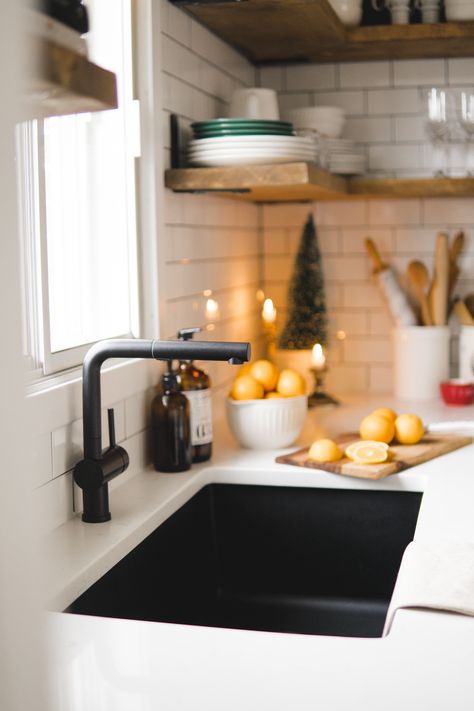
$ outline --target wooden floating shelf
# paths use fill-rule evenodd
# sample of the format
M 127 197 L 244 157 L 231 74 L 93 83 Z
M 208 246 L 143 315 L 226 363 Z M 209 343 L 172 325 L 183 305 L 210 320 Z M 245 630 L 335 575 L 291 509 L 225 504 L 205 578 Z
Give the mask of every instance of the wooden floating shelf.
M 255 202 L 287 202 L 366 199 L 381 198 L 388 199 L 442 197 L 474 197 L 474 177 L 454 178 L 389 179 L 365 177 L 344 178 L 330 173 L 309 163 L 289 163 L 287 164 L 257 165 L 222 168 L 188 168 L 167 170 L 165 174 L 165 186 L 176 192 L 208 193 Z
M 474 56 L 474 22 L 401 25 L 347 28 L 343 25 L 327 0 L 228 0 L 214 2 L 194 0 L 170 0 L 184 9 L 222 39 L 242 53 L 254 63 L 283 62 L 295 61 L 320 63 L 373 60 Z
M 87 112 L 92 112 L 117 108 L 117 95 L 115 74 L 89 61 L 85 56 L 47 40 L 41 39 L 37 41 L 31 64 L 30 74 L 24 90 L 24 108 L 28 118 L 37 118 Z

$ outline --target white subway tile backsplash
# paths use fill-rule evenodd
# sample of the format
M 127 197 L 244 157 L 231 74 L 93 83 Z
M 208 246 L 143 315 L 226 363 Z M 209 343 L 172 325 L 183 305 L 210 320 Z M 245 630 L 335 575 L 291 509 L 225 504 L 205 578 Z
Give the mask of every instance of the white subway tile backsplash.
M 332 335 L 336 334 L 341 331 L 343 331 L 349 336 L 365 336 L 368 332 L 368 313 L 365 311 L 350 311 L 331 309 L 329 315 L 330 330 Z
M 369 201 L 368 205 L 368 223 L 375 226 L 380 225 L 416 225 L 420 223 L 421 215 L 421 204 L 419 200 L 409 200 L 402 199 L 398 200 Z
M 348 117 L 345 124 L 343 132 L 344 138 L 348 138 L 360 143 L 391 142 L 391 121 L 389 117 L 364 117 L 358 118 L 352 117 Z
M 423 220 L 424 224 L 440 224 L 462 225 L 474 223 L 474 200 L 471 198 L 443 198 L 431 199 L 422 200 L 423 212 Z
M 343 306 L 348 309 L 355 308 L 365 308 L 369 309 L 374 308 L 383 308 L 383 299 L 381 294 L 375 284 L 371 283 L 365 284 L 342 284 L 343 296 Z
M 415 114 L 419 113 L 421 106 L 421 101 L 418 89 L 377 89 L 368 91 L 368 114 L 375 115 L 392 115 Z
M 35 488 L 42 485 L 51 480 L 53 468 L 52 465 L 52 440 L 50 432 L 35 435 L 30 441 L 31 453 L 31 468 L 32 486 Z
M 388 87 L 390 83 L 390 66 L 388 61 L 379 61 L 377 62 L 365 62 L 341 64 L 339 68 L 340 82 L 341 89 L 348 88 L 381 87 Z
M 324 273 L 327 280 L 344 282 L 355 281 L 365 281 L 369 278 L 370 272 L 369 260 L 363 256 L 357 257 L 347 256 L 343 259 L 337 256 L 324 255 L 323 260 Z
M 368 314 L 369 320 L 369 325 L 368 334 L 372 336 L 382 336 L 389 337 L 391 330 L 394 326 L 387 307 L 382 310 L 372 311 Z
M 314 105 L 319 106 L 337 106 L 345 110 L 348 116 L 358 116 L 366 113 L 365 105 L 366 93 L 363 91 L 345 90 L 339 91 L 316 91 L 314 94 Z
M 278 96 L 280 113 L 283 120 L 289 120 L 290 116 L 289 113 L 291 109 L 310 106 L 312 105 L 311 95 L 308 93 L 297 92 L 299 93 L 290 93 L 282 92 Z
M 325 384 L 327 391 L 342 396 L 346 393 L 356 392 L 361 393 L 366 393 L 368 386 L 368 366 L 362 365 L 335 364 L 331 366 L 325 379 Z
M 392 351 L 390 339 L 378 338 L 371 338 L 367 337 L 363 339 L 359 339 L 348 337 L 344 342 L 344 361 L 347 363 L 390 363 L 392 358 Z
M 391 229 L 382 229 L 365 226 L 362 228 L 342 228 L 342 250 L 343 254 L 364 254 L 368 260 L 367 250 L 365 244 L 365 240 L 369 237 L 374 241 L 380 253 L 383 255 L 391 252 L 393 248 L 393 235 Z
M 450 85 L 469 85 L 472 89 L 474 73 L 474 58 L 470 57 L 468 58 L 458 58 L 448 59 L 448 80 Z
M 364 201 L 348 202 L 331 201 L 329 202 L 320 203 L 315 213 L 317 224 L 325 227 L 330 226 L 357 226 L 366 224 L 367 220 L 367 205 Z
M 411 142 L 419 143 L 427 140 L 426 125 L 426 119 L 422 116 L 396 116 L 392 118 L 394 130 L 394 140 L 396 143 Z
M 286 91 L 314 91 L 324 89 L 336 88 L 336 66 L 332 64 L 317 65 L 313 64 L 311 65 L 302 65 L 288 66 L 284 68 L 285 84 Z
M 258 68 L 259 86 L 263 88 L 270 88 L 281 92 L 284 88 L 284 66 L 263 66 Z
M 392 392 L 393 384 L 393 369 L 389 366 L 370 366 L 369 371 L 369 392 L 372 394 L 387 394 Z
M 374 171 L 386 171 L 411 170 L 415 171 L 420 169 L 422 165 L 422 158 L 419 146 L 415 145 L 371 145 L 368 148 L 369 170 Z
M 395 86 L 421 86 L 425 85 L 432 86 L 438 86 L 446 84 L 446 60 L 442 59 L 425 59 L 423 60 L 416 60 L 394 61 L 393 68 L 394 82 Z

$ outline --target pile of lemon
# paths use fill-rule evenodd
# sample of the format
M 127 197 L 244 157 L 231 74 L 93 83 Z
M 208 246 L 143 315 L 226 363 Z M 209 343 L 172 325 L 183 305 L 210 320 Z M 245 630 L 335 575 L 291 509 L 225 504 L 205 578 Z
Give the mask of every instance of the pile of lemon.
M 380 408 L 363 418 L 360 424 L 359 432 L 361 440 L 352 443 L 343 451 L 332 439 L 317 439 L 310 447 L 308 458 L 314 461 L 323 462 L 330 462 L 337 461 L 345 455 L 356 463 L 361 464 L 377 464 L 382 463 L 390 459 L 391 454 L 389 445 L 394 441 L 400 444 L 409 445 L 419 443 L 424 433 L 424 427 L 422 421 L 416 414 L 408 413 L 398 415 L 392 410 L 388 408 Z
M 232 386 L 229 397 L 235 400 L 246 400 L 280 398 L 304 395 L 306 391 L 306 387 L 304 379 L 299 373 L 291 369 L 285 369 L 281 371 L 271 361 L 260 359 L 241 368 Z

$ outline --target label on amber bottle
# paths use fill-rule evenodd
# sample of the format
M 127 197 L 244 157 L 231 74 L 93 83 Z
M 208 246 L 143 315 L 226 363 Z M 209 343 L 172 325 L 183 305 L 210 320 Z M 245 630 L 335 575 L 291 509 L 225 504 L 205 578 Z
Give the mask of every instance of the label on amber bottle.
M 212 442 L 212 415 L 211 394 L 209 389 L 193 390 L 183 391 L 183 394 L 188 398 L 190 405 L 190 413 L 191 441 L 193 446 L 207 444 Z

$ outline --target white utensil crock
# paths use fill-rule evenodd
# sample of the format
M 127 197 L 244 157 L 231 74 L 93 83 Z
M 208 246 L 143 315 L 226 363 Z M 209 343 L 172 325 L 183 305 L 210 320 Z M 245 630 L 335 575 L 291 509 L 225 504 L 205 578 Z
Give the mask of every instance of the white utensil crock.
M 404 328 L 398 328 L 393 331 L 394 367 L 394 396 L 403 400 L 430 400 L 440 397 L 439 384 L 449 378 L 450 336 L 450 330 L 448 326 L 413 326 Z
M 474 326 L 467 326 L 463 325 L 460 330 L 459 351 L 459 377 L 461 380 L 474 381 Z

